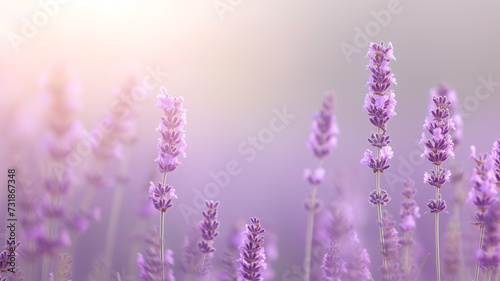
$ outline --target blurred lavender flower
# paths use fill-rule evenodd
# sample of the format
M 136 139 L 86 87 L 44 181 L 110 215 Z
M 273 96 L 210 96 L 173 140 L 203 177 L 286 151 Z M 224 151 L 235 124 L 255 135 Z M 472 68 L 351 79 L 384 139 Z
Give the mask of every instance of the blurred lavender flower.
M 160 250 L 161 252 L 161 241 L 160 232 L 158 228 L 154 227 L 150 232 L 149 236 L 145 240 L 146 246 L 144 255 L 138 254 L 136 262 L 139 268 L 138 276 L 145 281 L 175 281 L 175 278 L 173 274 L 173 270 L 169 269 L 163 280 L 163 269 L 167 264 L 174 265 L 173 252 L 167 248 L 165 255 L 166 257 L 164 266 L 162 264 Z
M 346 263 L 341 259 L 339 255 L 340 249 L 337 243 L 330 242 L 330 247 L 328 247 L 327 252 L 324 256 L 323 264 L 322 265 L 322 269 L 323 273 L 322 280 L 327 281 L 341 281 L 341 276 L 347 272 L 346 267 Z
M 335 95 L 332 93 L 328 93 L 325 97 L 320 110 L 314 115 L 311 130 L 311 134 L 307 145 L 312 149 L 314 154 L 318 159 L 322 159 L 330 153 L 332 149 L 337 146 L 337 136 L 339 132 L 338 126 L 335 115 L 333 113 L 335 106 Z
M 432 96 L 431 108 L 435 108 L 434 110 L 430 109 L 430 114 L 426 117 L 423 128 L 431 135 L 431 139 L 427 139 L 425 131 L 422 135 L 420 143 L 424 145 L 424 153 L 420 156 L 426 158 L 435 166 L 435 170 L 424 173 L 424 182 L 436 188 L 436 194 L 435 199 L 431 199 L 427 205 L 431 213 L 435 213 L 435 230 L 436 252 L 436 262 L 437 280 L 440 281 L 440 276 L 439 237 L 439 213 L 445 211 L 446 207 L 446 203 L 441 197 L 439 190 L 445 182 L 450 182 L 451 171 L 442 168 L 442 163 L 446 161 L 449 157 L 454 157 L 454 146 L 452 138 L 450 134 L 455 127 L 454 121 L 450 117 L 449 107 L 453 104 L 446 95 L 444 96 Z
M 413 199 L 417 191 L 414 187 L 414 181 L 408 178 L 405 183 L 405 188 L 402 193 L 404 200 L 402 203 L 400 212 L 401 222 L 399 226 L 403 236 L 400 241 L 404 254 L 401 264 L 403 265 L 403 280 L 414 280 L 416 276 L 416 266 L 413 253 L 411 253 L 414 248 L 414 235 L 416 227 L 416 219 L 420 218 L 419 207 L 414 199 Z
M 382 254 L 385 258 L 387 264 L 381 267 L 382 279 L 384 281 L 398 281 L 402 280 L 400 274 L 400 268 L 398 252 L 400 247 L 398 233 L 395 228 L 396 224 L 391 215 L 386 211 L 384 211 L 382 219 L 382 226 L 384 229 L 384 247 L 382 250 Z
M 477 156 L 475 146 L 471 146 L 471 153 L 470 158 L 476 163 L 471 181 L 473 185 L 467 197 L 467 202 L 475 205 L 478 209 L 474 216 L 475 221 L 473 224 L 480 227 L 479 249 L 483 246 L 483 240 L 485 233 L 485 222 L 488 210 L 491 205 L 498 201 L 498 196 L 494 181 L 494 177 L 493 160 L 491 156 L 486 153 Z M 476 265 L 475 280 L 478 280 L 480 260 L 479 258 Z
M 471 181 L 473 185 L 467 197 L 467 202 L 473 204 L 479 209 L 475 216 L 476 220 L 475 224 L 481 227 L 484 225 L 484 215 L 487 211 L 492 203 L 496 201 L 498 196 L 494 181 L 493 159 L 486 153 L 481 155 L 477 155 L 475 146 L 471 146 L 471 153 L 470 158 L 476 163 Z
M 263 247 L 264 239 L 263 235 L 266 231 L 261 227 L 259 218 L 251 218 L 251 224 L 246 224 L 246 231 L 244 232 L 245 238 L 242 242 L 240 249 L 240 258 L 237 260 L 240 264 L 240 275 L 244 280 L 255 281 L 263 281 L 262 272 L 267 266 L 265 262 L 266 258 Z
M 224 256 L 221 261 L 221 265 L 223 269 L 220 275 L 220 281 L 238 281 L 239 271 L 239 264 L 237 261 L 237 256 L 239 256 L 239 246 L 241 243 L 241 234 L 245 226 L 243 221 L 236 221 L 233 225 L 231 232 L 229 236 L 230 238 L 226 240 L 227 242 L 227 248 L 224 252 Z
M 443 256 L 443 274 L 446 279 L 457 280 L 459 276 L 461 268 L 460 268 L 463 263 L 462 258 L 461 245 L 459 244 L 461 240 L 460 229 L 460 217 L 454 216 L 450 221 L 447 232 L 445 234 Z
M 370 123 L 377 128 L 377 132 L 372 132 L 368 141 L 372 147 L 376 148 L 376 159 L 373 155 L 373 152 L 369 149 L 365 150 L 364 156 L 359 163 L 366 165 L 376 174 L 376 189 L 370 193 L 370 203 L 377 205 L 377 211 L 381 249 L 385 248 L 384 236 L 382 224 L 382 211 L 381 206 L 387 204 L 390 199 L 387 192 L 380 187 L 380 174 L 391 167 L 387 162 L 393 156 L 393 152 L 390 146 L 390 138 L 386 133 L 386 128 L 390 119 L 396 115 L 395 108 L 396 105 L 395 94 L 390 88 L 390 86 L 397 83 L 389 66 L 390 60 L 396 60 L 393 54 L 393 48 L 391 42 L 385 47 L 383 41 L 379 44 L 371 43 L 366 56 L 370 59 L 367 69 L 371 71 L 367 84 L 368 92 L 365 97 L 363 110 L 367 111 Z M 386 257 L 383 254 L 383 266 L 387 267 Z
M 495 141 L 494 144 L 491 157 L 493 158 L 494 169 L 495 175 L 495 179 L 496 187 L 499 188 L 500 188 L 500 139 L 499 139 Z
M 307 168 L 304 173 L 304 177 L 312 186 L 311 194 L 305 204 L 305 207 L 309 214 L 306 232 L 306 243 L 305 260 L 304 281 L 310 281 L 311 257 L 315 213 L 320 209 L 321 204 L 317 198 L 317 188 L 324 180 L 325 171 L 322 167 L 323 160 L 337 144 L 337 136 L 339 132 L 338 125 L 333 111 L 335 107 L 335 97 L 333 93 L 328 93 L 325 97 L 320 110 L 314 115 L 311 129 L 311 133 L 308 142 L 308 146 L 312 149 L 315 156 L 318 160 L 317 168 L 312 171 Z
M 327 205 L 327 212 L 323 212 L 319 218 L 315 235 L 315 242 L 322 245 L 329 245 L 332 241 L 338 245 L 340 250 L 339 255 L 341 259 L 345 262 L 346 271 L 342 278 L 343 281 L 365 281 L 370 280 L 371 276 L 369 269 L 370 260 L 366 249 L 362 247 L 360 241 L 352 223 L 347 216 L 349 212 L 349 206 L 343 202 L 342 198 L 336 198 Z
M 69 255 L 65 254 L 60 254 L 59 257 L 59 264 L 55 275 L 51 272 L 49 275 L 48 281 L 71 281 L 72 273 L 73 262 L 73 258 Z
M 484 238 L 482 246 L 479 251 L 477 255 L 481 265 L 481 267 L 487 271 L 487 280 L 490 280 L 492 271 L 497 268 L 500 263 L 500 250 L 499 246 L 500 242 L 500 205 L 498 202 L 494 202 L 490 207 L 485 219 L 485 227 Z
M 3 272 L 4 273 L 9 273 L 9 276 L 4 280 L 13 280 L 15 281 L 16 279 L 22 281 L 23 279 L 19 272 L 16 278 L 16 271 L 19 271 L 19 268 L 14 269 L 14 272 L 10 271 L 13 270 L 11 264 L 11 258 L 17 259 L 19 255 L 18 253 L 18 249 L 21 244 L 19 241 L 11 245 L 9 239 L 5 239 L 5 245 L 0 253 L 0 279 Z
M 203 255 L 198 246 L 199 238 L 199 227 L 192 226 L 188 232 L 188 233 L 184 239 L 183 250 L 183 257 L 181 267 L 181 269 L 184 275 L 184 281 L 200 279 L 199 278 L 207 273 L 207 266 L 204 267 L 204 271 L 200 273 L 200 265 L 203 259 Z M 210 260 L 207 260 L 207 263 L 210 263 Z

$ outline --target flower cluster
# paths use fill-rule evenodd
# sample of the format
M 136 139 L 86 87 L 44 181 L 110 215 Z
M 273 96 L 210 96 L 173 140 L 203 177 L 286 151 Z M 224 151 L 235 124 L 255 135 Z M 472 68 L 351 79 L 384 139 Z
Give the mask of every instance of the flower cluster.
M 263 235 L 266 231 L 261 227 L 259 218 L 251 218 L 251 224 L 246 224 L 246 231 L 244 232 L 245 238 L 242 242 L 240 256 L 239 260 L 241 277 L 245 280 L 256 281 L 263 281 L 262 272 L 266 267 L 265 258 L 266 260 L 265 252 L 263 247 L 264 239 Z
M 153 204 L 156 209 L 162 212 L 166 212 L 172 205 L 172 200 L 177 197 L 175 194 L 175 189 L 172 188 L 172 186 L 168 185 L 163 186 L 161 182 L 156 185 L 152 182 L 150 182 L 149 196 L 148 198 Z
M 340 249 L 339 245 L 336 243 L 330 242 L 330 247 L 328 247 L 327 252 L 324 256 L 323 262 L 321 267 L 323 273 L 322 280 L 327 281 L 340 281 L 343 274 L 347 272 L 346 267 L 346 263 L 341 259 L 339 255 Z
M 177 157 L 181 155 L 185 157 L 185 149 L 186 147 L 184 127 L 186 123 L 186 112 L 183 106 L 183 97 L 173 97 L 168 95 L 165 88 L 161 86 L 161 93 L 157 96 L 158 100 L 157 107 L 162 109 L 165 115 L 162 118 L 157 130 L 161 135 L 158 141 L 159 154 L 155 161 L 158 163 L 158 166 L 161 173 L 165 173 L 174 171 L 180 163 Z
M 60 254 L 59 257 L 59 262 L 56 273 L 51 272 L 49 275 L 48 281 L 71 281 L 72 273 L 73 261 L 73 257 L 69 255 L 65 254 Z

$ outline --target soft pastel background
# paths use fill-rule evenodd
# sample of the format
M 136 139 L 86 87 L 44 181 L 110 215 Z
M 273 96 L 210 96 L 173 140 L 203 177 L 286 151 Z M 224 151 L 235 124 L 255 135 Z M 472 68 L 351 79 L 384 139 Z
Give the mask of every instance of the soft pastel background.
M 213 180 L 208 174 L 224 170 L 229 161 L 236 160 L 242 171 L 212 199 L 220 201 L 221 236 L 214 245 L 222 249 L 234 221 L 255 216 L 261 218 L 263 225 L 277 232 L 280 258 L 273 264 L 277 273 L 274 280 L 285 280 L 283 274 L 303 262 L 306 218 L 303 203 L 311 187 L 302 179 L 303 169 L 317 164 L 305 143 L 309 134 L 311 118 L 327 91 L 334 90 L 338 96 L 336 113 L 340 128 L 339 145 L 325 163 L 328 180 L 320 189 L 320 196 L 326 199 L 333 182 L 342 180 L 357 211 L 353 215 L 362 243 L 368 250 L 372 261 L 371 269 L 377 281 L 380 259 L 375 208 L 370 207 L 366 199 L 374 184 L 374 174 L 358 163 L 369 144 L 365 141 L 372 128 L 362 108 L 369 72 L 365 70 L 367 43 L 355 44 L 356 28 L 363 30 L 374 21 L 373 13 L 388 9 L 388 1 L 135 1 L 70 0 L 24 44 L 19 45 L 17 53 L 9 40 L 9 33 L 22 34 L 24 16 L 29 19 L 41 9 L 37 1 L 16 1 L 0 0 L 0 56 L 1 172 L 13 166 L 13 158 L 16 153 L 27 166 L 26 174 L 36 186 L 39 179 L 37 163 L 39 141 L 44 132 L 40 122 L 44 111 L 41 78 L 49 74 L 55 65 L 63 64 L 71 71 L 80 87 L 81 110 L 76 114 L 86 129 L 91 130 L 113 102 L 113 93 L 131 74 L 140 79 L 156 68 L 168 74 L 163 83 L 171 95 L 184 97 L 187 111 L 187 157 L 167 181 L 177 189 L 178 198 L 166 215 L 166 244 L 175 251 L 175 260 L 180 261 L 183 238 L 190 224 L 201 219 L 201 214 L 183 220 L 179 205 L 193 206 L 194 195 Z M 464 139 L 457 152 L 456 163 L 463 163 L 469 176 L 473 165 L 468 158 L 468 147 L 473 144 L 481 151 L 490 151 L 494 140 L 500 137 L 500 18 L 498 14 L 500 3 L 496 1 L 418 1 L 400 0 L 398 14 L 392 14 L 388 23 L 368 36 L 370 41 L 392 42 L 397 61 L 390 63 L 396 78 L 397 117 L 391 120 L 388 128 L 395 154 L 390 171 L 396 179 L 390 184 L 384 176 L 382 183 L 393 199 L 388 208 L 397 219 L 404 171 L 398 168 L 421 148 L 416 142 L 420 137 L 429 99 L 429 89 L 444 80 L 455 89 L 464 106 Z M 138 224 L 136 214 L 149 182 L 159 176 L 155 166 L 157 126 L 161 113 L 155 106 L 156 88 L 140 104 L 141 109 L 136 122 L 138 138 L 130 153 L 130 183 L 127 187 L 122 208 L 112 268 L 120 272 L 129 263 L 131 232 Z M 74 281 L 85 280 L 95 258 L 103 246 L 112 190 L 100 192 L 93 204 L 102 208 L 102 220 L 93 224 L 76 245 Z M 285 109 L 295 116 L 251 161 L 237 149 L 241 144 L 267 127 L 276 110 Z M 435 273 L 433 215 L 423 215 L 418 223 L 417 236 L 421 243 L 419 261 L 426 253 L 432 253 L 424 267 L 420 280 L 432 280 Z M 419 160 L 409 174 L 417 183 L 417 199 L 423 214 L 428 199 L 434 194 L 432 189 L 422 184 L 423 172 L 431 165 Z M 473 97 L 476 87 L 481 84 L 481 77 L 495 81 L 489 96 L 481 100 Z M 470 211 L 464 219 L 464 235 L 477 244 L 477 231 L 468 223 Z M 343 42 L 361 50 L 347 59 L 340 48 Z M 233 8 L 220 16 L 213 5 L 221 2 Z M 2 187 L 0 217 L 4 222 L 6 194 Z M 453 197 L 453 191 L 444 186 L 444 199 Z M 472 257 L 474 248 L 468 247 L 465 255 Z M 446 214 L 442 216 L 443 230 L 448 218 Z M 159 224 L 159 217 L 147 224 Z M 484 86 L 480 93 L 489 93 Z M 117 162 L 107 168 L 119 167 Z

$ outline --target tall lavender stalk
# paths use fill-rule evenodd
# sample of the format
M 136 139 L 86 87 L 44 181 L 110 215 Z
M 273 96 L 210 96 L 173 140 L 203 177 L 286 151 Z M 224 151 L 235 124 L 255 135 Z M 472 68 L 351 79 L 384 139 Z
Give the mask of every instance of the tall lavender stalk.
M 404 200 L 401 205 L 400 215 L 401 219 L 400 228 L 403 236 L 400 242 L 403 249 L 403 258 L 402 262 L 403 268 L 403 279 L 408 281 L 416 279 L 416 267 L 414 263 L 413 255 L 410 254 L 414 246 L 414 234 L 416 227 L 416 219 L 420 218 L 419 207 L 414 199 L 413 199 L 416 193 L 416 189 L 414 187 L 414 181 L 408 179 L 405 183 L 405 188 L 402 193 Z
M 164 114 L 157 129 L 161 136 L 158 141 L 158 146 L 159 152 L 156 160 L 159 170 L 163 175 L 163 181 L 156 186 L 152 182 L 150 189 L 148 198 L 153 204 L 156 209 L 160 211 L 160 228 L 162 277 L 162 281 L 165 279 L 164 264 L 164 214 L 172 205 L 172 200 L 176 198 L 175 191 L 172 186 L 166 185 L 166 179 L 167 173 L 175 170 L 180 163 L 177 156 L 183 155 L 185 158 L 185 149 L 186 147 L 184 127 L 186 123 L 186 112 L 183 108 L 183 98 L 169 96 L 165 88 L 161 86 L 161 93 L 157 96 L 158 100 L 157 107 L 163 110 Z
M 396 115 L 395 110 L 396 101 L 394 92 L 389 89 L 391 85 L 396 83 L 394 76 L 391 72 L 389 65 L 391 59 L 395 60 L 392 44 L 390 42 L 386 48 L 382 41 L 381 44 L 371 43 L 367 55 L 370 61 L 367 67 L 371 72 L 367 85 L 369 91 L 366 95 L 363 110 L 367 111 L 369 116 L 369 120 L 376 128 L 376 132 L 372 132 L 368 141 L 372 147 L 376 149 L 376 155 L 374 158 L 372 150 L 368 149 L 365 151 L 364 156 L 361 160 L 361 164 L 366 165 L 371 168 L 376 175 L 376 189 L 371 192 L 369 200 L 372 204 L 377 206 L 380 241 L 382 252 L 385 248 L 384 236 L 382 222 L 382 206 L 387 204 L 391 200 L 387 192 L 380 187 L 380 174 L 391 166 L 386 161 L 394 156 L 390 145 L 390 137 L 386 133 L 387 124 L 392 117 Z M 387 268 L 387 262 L 384 254 L 383 256 L 383 266 Z
M 485 221 L 489 207 L 495 202 L 496 202 L 498 197 L 494 182 L 493 163 L 491 156 L 486 153 L 479 155 L 476 154 L 476 148 L 472 145 L 470 158 L 476 163 L 471 181 L 473 185 L 468 195 L 467 202 L 475 205 L 478 210 L 474 216 L 475 221 L 473 224 L 480 227 L 479 249 L 482 248 L 485 229 Z M 479 280 L 478 279 L 480 260 L 478 259 L 476 266 L 475 277 L 475 281 Z
M 454 157 L 452 138 L 450 132 L 454 127 L 454 123 L 450 116 L 448 108 L 452 104 L 446 96 L 434 96 L 432 99 L 435 109 L 430 112 L 430 116 L 426 117 L 424 124 L 424 130 L 425 128 L 432 137 L 428 140 L 424 131 L 420 143 L 424 144 L 424 152 L 422 156 L 429 160 L 435 167 L 435 169 L 424 173 L 424 183 L 428 183 L 431 186 L 436 188 L 436 198 L 430 200 L 427 205 L 431 213 L 435 213 L 435 232 L 436 254 L 436 262 L 437 280 L 440 281 L 440 268 L 439 245 L 439 213 L 443 212 L 446 208 L 446 204 L 439 192 L 440 189 L 446 181 L 450 181 L 451 172 L 443 168 L 442 165 L 449 157 Z
M 263 246 L 265 229 L 260 224 L 260 220 L 257 218 L 251 218 L 251 224 L 246 224 L 246 230 L 244 233 L 245 237 L 240 248 L 240 257 L 238 261 L 240 264 L 240 272 L 242 280 L 257 281 L 264 281 L 262 274 L 263 270 L 266 268 L 264 248 Z
M 323 180 L 325 172 L 322 165 L 324 159 L 337 144 L 338 127 L 335 116 L 333 113 L 335 100 L 333 93 L 329 93 L 325 97 L 320 110 L 314 115 L 312 124 L 311 133 L 308 143 L 318 161 L 317 168 L 313 171 L 306 169 L 304 175 L 306 179 L 312 186 L 312 192 L 306 204 L 306 208 L 309 213 L 306 236 L 306 246 L 305 261 L 304 280 L 309 281 L 310 277 L 312 244 L 314 224 L 314 217 L 319 208 L 319 203 L 317 199 L 317 188 Z

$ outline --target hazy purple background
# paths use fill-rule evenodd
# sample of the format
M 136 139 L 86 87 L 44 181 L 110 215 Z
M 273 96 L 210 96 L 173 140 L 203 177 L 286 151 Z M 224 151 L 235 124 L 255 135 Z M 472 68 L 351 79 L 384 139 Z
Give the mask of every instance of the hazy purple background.
M 174 250 L 176 261 L 180 261 L 180 245 L 188 227 L 178 207 L 183 203 L 192 206 L 193 189 L 199 190 L 212 181 L 208 173 L 222 171 L 230 160 L 237 160 L 242 170 L 214 199 L 220 201 L 221 236 L 214 245 L 222 249 L 233 221 L 239 218 L 260 217 L 265 227 L 271 227 L 278 233 L 280 258 L 276 263 L 277 280 L 294 265 L 301 265 L 304 257 L 306 214 L 302 206 L 310 187 L 302 180 L 303 169 L 317 164 L 305 143 L 309 134 L 311 117 L 318 108 L 326 91 L 334 90 L 338 96 L 336 113 L 340 127 L 339 146 L 325 163 L 330 183 L 341 177 L 352 192 L 352 204 L 356 206 L 356 226 L 372 260 L 371 270 L 377 278 L 380 259 L 375 209 L 368 206 L 367 195 L 374 187 L 374 174 L 358 163 L 369 144 L 365 141 L 372 128 L 362 108 L 369 72 L 365 70 L 367 45 L 358 46 L 361 51 L 347 61 L 340 48 L 342 41 L 354 46 L 355 27 L 362 29 L 375 18 L 369 13 L 387 9 L 387 1 L 244 1 L 220 18 L 213 6 L 214 1 L 106 1 L 107 6 L 95 1 L 70 1 L 16 53 L 7 37 L 9 32 L 21 33 L 22 17 L 30 17 L 41 8 L 33 1 L 2 1 L 0 5 L 0 103 L 2 134 L 2 172 L 11 164 L 12 141 L 25 146 L 23 157 L 36 157 L 34 146 L 42 132 L 37 129 L 37 114 L 41 113 L 39 80 L 58 62 L 64 62 L 77 76 L 82 87 L 80 119 L 90 131 L 114 99 L 112 93 L 131 73 L 144 78 L 147 67 L 158 67 L 169 75 L 164 84 L 171 95 L 184 96 L 187 113 L 187 157 L 168 180 L 176 189 L 179 198 L 166 216 L 166 245 Z M 414 142 L 420 138 L 429 98 L 429 89 L 444 80 L 454 88 L 462 101 L 472 98 L 482 76 L 500 82 L 500 18 L 498 14 L 500 3 L 493 1 L 417 1 L 400 0 L 402 11 L 369 40 L 392 42 L 397 60 L 391 64 L 396 80 L 397 117 L 391 120 L 388 128 L 395 154 L 390 171 L 397 176 L 402 157 L 408 159 L 411 152 L 421 148 Z M 152 174 L 159 175 L 152 160 L 156 157 L 156 128 L 161 112 L 155 108 L 156 90 L 144 102 L 137 122 L 139 139 L 131 154 L 132 185 L 128 186 L 120 220 L 113 269 L 119 270 L 128 264 L 128 233 L 136 225 L 135 214 Z M 481 151 L 490 151 L 494 140 L 500 137 L 500 86 L 496 86 L 491 94 L 464 118 L 465 136 L 457 154 L 457 162 L 464 164 L 469 175 L 472 167 L 468 147 L 473 144 Z M 77 245 L 76 275 L 84 277 L 103 242 L 111 191 L 104 191 L 94 205 L 103 207 L 103 220 L 93 225 Z M 272 110 L 284 108 L 296 117 L 250 162 L 238 151 L 238 146 L 267 126 L 274 115 Z M 422 253 L 432 253 L 423 270 L 421 280 L 429 280 L 434 273 L 434 238 L 433 216 L 423 214 L 417 229 L 418 239 L 423 242 Z M 418 189 L 417 199 L 423 213 L 428 199 L 434 195 L 434 190 L 422 184 L 423 172 L 432 165 L 422 162 L 412 174 Z M 382 183 L 393 199 L 388 208 L 396 217 L 399 209 L 401 182 L 389 187 L 384 176 Z M 9 137 L 19 127 L 26 128 L 27 140 Z M 453 193 L 445 186 L 442 191 L 446 200 Z M 326 185 L 319 187 L 323 199 L 328 193 Z M 3 187 L 1 194 L 2 210 L 6 199 Z M 449 216 L 442 215 L 443 230 Z M 471 225 L 463 224 L 465 229 L 475 231 Z

